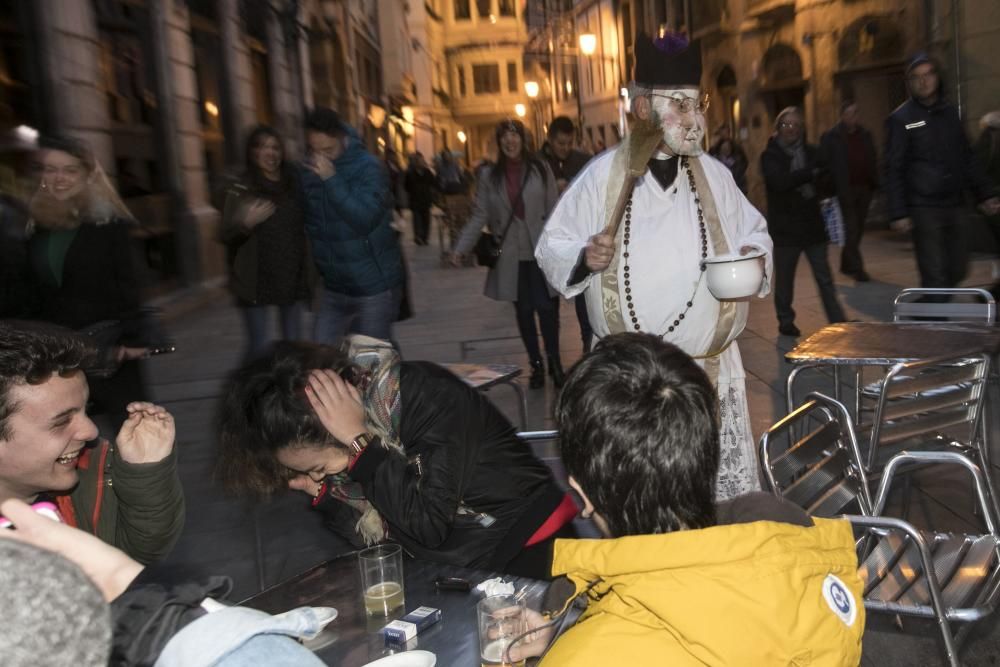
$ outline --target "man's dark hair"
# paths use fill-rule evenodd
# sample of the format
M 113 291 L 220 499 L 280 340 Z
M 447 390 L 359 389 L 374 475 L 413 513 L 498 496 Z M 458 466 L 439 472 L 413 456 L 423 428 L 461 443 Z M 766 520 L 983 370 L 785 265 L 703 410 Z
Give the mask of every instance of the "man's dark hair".
M 550 124 L 548 130 L 548 137 L 553 138 L 559 134 L 575 135 L 575 128 L 571 119 L 566 116 L 560 116 L 553 119 Z
M 843 100 L 840 106 L 840 115 L 844 114 L 851 106 L 856 106 L 857 102 L 852 98 L 848 98 Z
M 347 134 L 347 129 L 345 125 L 337 112 L 329 108 L 323 107 L 316 107 L 309 112 L 305 121 L 305 127 L 306 131 L 314 131 L 340 138 Z
M 265 496 L 286 487 L 288 472 L 276 459 L 277 451 L 287 446 L 316 445 L 340 446 L 322 424 L 310 405 L 304 391 L 311 371 L 317 369 L 331 369 L 352 381 L 355 370 L 346 355 L 337 348 L 298 342 L 278 342 L 269 348 L 263 355 L 232 374 L 225 387 L 218 422 L 219 446 L 216 473 L 225 488 L 231 492 Z
M 622 332 L 605 338 L 571 370 L 558 400 L 555 416 L 560 435 L 561 456 L 568 473 L 575 478 L 615 537 L 702 528 L 715 525 L 715 482 L 719 461 L 718 396 L 704 371 L 685 352 L 651 334 Z
M 10 398 L 10 392 L 13 387 L 24 384 L 42 384 L 55 374 L 65 377 L 84 369 L 94 358 L 96 351 L 82 338 L 67 329 L 49 324 L 8 320 L 0 322 L 0 440 L 6 440 L 12 436 L 9 420 L 18 408 L 18 404 Z

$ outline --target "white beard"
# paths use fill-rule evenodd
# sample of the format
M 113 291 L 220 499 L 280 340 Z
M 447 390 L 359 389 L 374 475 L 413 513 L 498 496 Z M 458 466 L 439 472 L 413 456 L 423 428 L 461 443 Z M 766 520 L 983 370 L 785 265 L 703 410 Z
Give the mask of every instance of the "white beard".
M 694 125 L 686 126 L 682 121 L 683 115 L 676 110 L 671 102 L 661 97 L 652 97 L 653 111 L 657 120 L 663 129 L 663 140 L 668 149 L 672 154 L 680 156 L 697 156 L 703 153 L 702 140 L 705 134 L 705 120 L 702 113 L 694 113 Z M 691 88 L 661 89 L 656 90 L 657 95 L 692 97 L 697 97 L 699 90 Z

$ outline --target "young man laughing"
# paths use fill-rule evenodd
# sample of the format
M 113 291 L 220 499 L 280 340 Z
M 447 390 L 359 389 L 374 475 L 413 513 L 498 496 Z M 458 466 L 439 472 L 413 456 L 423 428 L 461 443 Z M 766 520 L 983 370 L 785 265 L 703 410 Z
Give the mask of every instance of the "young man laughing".
M 140 562 L 149 563 L 166 556 L 181 532 L 184 515 L 184 499 L 176 468 L 173 417 L 163 408 L 143 401 L 128 404 L 128 416 L 113 444 L 98 439 L 98 430 L 86 413 L 88 386 L 83 369 L 92 351 L 69 332 L 55 327 L 0 321 L 0 501 L 14 497 L 28 502 L 53 501 L 66 523 L 82 529 L 119 548 Z

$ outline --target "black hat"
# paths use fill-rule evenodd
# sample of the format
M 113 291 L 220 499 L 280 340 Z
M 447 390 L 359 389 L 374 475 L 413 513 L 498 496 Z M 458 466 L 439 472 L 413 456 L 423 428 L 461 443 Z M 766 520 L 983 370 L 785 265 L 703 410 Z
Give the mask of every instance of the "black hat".
M 700 43 L 690 42 L 685 34 L 664 32 L 662 36 L 654 39 L 647 34 L 641 33 L 637 36 L 635 46 L 635 63 L 633 79 L 637 85 L 652 88 L 673 88 L 693 86 L 700 86 L 702 70 Z

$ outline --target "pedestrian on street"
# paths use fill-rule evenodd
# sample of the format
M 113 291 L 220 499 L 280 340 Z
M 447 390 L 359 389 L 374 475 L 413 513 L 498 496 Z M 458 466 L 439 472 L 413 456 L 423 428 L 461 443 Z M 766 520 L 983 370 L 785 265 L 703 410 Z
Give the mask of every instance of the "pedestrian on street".
M 156 341 L 149 340 L 140 305 L 140 283 L 134 265 L 130 230 L 135 226 L 135 220 L 114 189 L 90 147 L 84 141 L 67 137 L 43 137 L 38 155 L 41 166 L 40 186 L 29 202 L 28 244 L 29 294 L 22 317 L 41 320 L 76 330 L 101 331 L 102 356 L 109 361 L 106 373 L 91 377 L 90 390 L 95 412 L 105 414 L 110 424 L 119 424 L 128 417 L 126 407 L 130 402 L 144 400 L 146 393 L 138 361 Z
M 820 144 L 824 162 L 829 166 L 835 192 L 842 212 L 845 229 L 845 243 L 841 253 L 840 272 L 862 282 L 870 281 L 870 277 L 865 270 L 860 247 L 872 194 L 878 188 L 877 165 L 877 156 L 871 133 L 858 123 L 858 105 L 852 100 L 845 100 L 841 106 L 840 122 L 822 135 Z
M 828 239 L 819 204 L 820 181 L 829 177 L 817 147 L 805 142 L 803 115 L 797 107 L 788 107 L 778 114 L 775 125 L 776 129 L 760 160 L 766 187 L 768 210 L 768 230 L 774 242 L 774 302 L 781 335 L 800 336 L 800 331 L 794 323 L 795 313 L 792 306 L 796 268 L 800 254 L 805 254 L 817 285 L 827 319 L 831 323 L 844 321 L 846 317 L 837 297 L 827 255 Z
M 717 131 L 717 139 L 710 149 L 709 154 L 724 164 L 730 171 L 737 186 L 745 195 L 746 189 L 746 173 L 748 166 L 748 160 L 745 152 L 742 147 L 732 136 L 728 125 L 721 125 Z
M 966 277 L 968 260 L 964 226 L 960 217 L 965 191 L 971 190 L 981 211 L 989 215 L 1000 213 L 1000 200 L 973 155 L 957 110 L 945 98 L 937 64 L 923 52 L 912 59 L 905 72 L 910 98 L 892 112 L 886 123 L 886 188 L 889 218 L 897 230 L 912 229 L 921 286 L 927 288 L 947 288 L 956 286 Z
M 541 388 L 545 381 L 545 369 L 539 348 L 535 318 L 537 314 L 548 362 L 548 371 L 556 387 L 561 387 L 564 379 L 559 347 L 559 300 L 555 291 L 548 284 L 535 259 L 535 249 L 546 221 L 559 196 L 554 177 L 547 163 L 528 152 L 524 124 L 512 119 L 499 123 L 494 134 L 500 150 L 496 164 L 483 174 L 477 186 L 473 212 L 460 234 L 452 264 L 461 265 L 461 256 L 473 249 L 485 225 L 502 244 L 502 251 L 495 265 L 489 269 L 484 292 L 491 299 L 514 302 L 519 332 L 531 364 L 530 388 Z
M 1000 110 L 986 113 L 980 121 L 981 133 L 975 145 L 975 156 L 995 189 L 1000 190 Z M 1000 254 L 1000 211 L 987 215 L 988 224 L 995 240 L 996 250 Z M 996 300 L 1000 301 L 1000 279 L 989 289 Z
M 698 358 L 715 385 L 723 421 L 715 496 L 721 500 L 759 489 L 758 466 L 746 392 L 746 376 L 736 339 L 745 327 L 750 307 L 749 301 L 719 301 L 708 288 L 701 261 L 711 256 L 755 252 L 765 271 L 755 295 L 763 297 L 770 291 L 771 245 L 764 218 L 738 189 L 728 169 L 702 152 L 708 98 L 698 90 L 702 76 L 701 47 L 680 34 L 667 33 L 655 39 L 647 35 L 637 36 L 634 79 L 630 86 L 631 112 L 636 119 L 659 127 L 663 138 L 631 193 L 624 190 L 629 169 L 630 136 L 602 155 L 595 156 L 571 184 L 548 220 L 535 255 L 550 284 L 568 298 L 585 293 L 590 321 L 598 338 L 625 331 L 644 331 L 662 338 Z M 623 194 L 627 197 L 626 211 L 614 236 L 606 232 L 616 203 Z
M 416 245 L 427 245 L 429 240 L 430 224 L 430 209 L 433 203 L 436 178 L 434 174 L 430 169 L 422 153 L 416 151 L 405 174 L 405 189 L 408 195 L 412 219 L 414 241 Z
M 547 466 L 538 459 L 488 398 L 446 370 L 430 362 L 402 362 L 389 344 L 351 336 L 343 349 L 299 343 L 279 343 L 268 354 L 232 375 L 226 390 L 220 420 L 220 454 L 216 470 L 227 490 L 263 495 L 290 488 L 308 493 L 315 509 L 326 516 L 326 525 L 357 548 L 392 538 L 416 558 L 537 578 L 548 578 L 554 539 L 576 536 L 572 521 L 578 511 L 571 498 L 559 488 Z
M 573 147 L 576 131 L 571 119 L 565 116 L 554 118 L 549 126 L 547 139 L 540 152 L 540 157 L 547 161 L 554 175 L 560 196 L 588 162 L 592 156 Z M 580 329 L 584 355 L 588 353 L 592 347 L 593 332 L 588 316 L 585 295 L 581 294 L 574 297 L 574 306 Z
M 246 171 L 228 190 L 222 219 L 220 238 L 226 246 L 229 269 L 229 285 L 242 315 L 247 338 L 246 361 L 258 355 L 270 341 L 270 320 L 273 312 L 277 310 L 283 340 L 302 340 L 303 304 L 308 301 L 310 261 L 304 224 L 305 209 L 303 195 L 296 172 L 284 159 L 283 143 L 275 130 L 266 126 L 257 126 L 248 136 L 245 153 Z
M 404 274 L 399 243 L 392 225 L 393 198 L 386 169 L 376 157 L 366 150 L 360 137 L 332 109 L 316 108 L 307 116 L 306 131 L 309 154 L 303 165 L 302 178 L 306 201 L 306 228 L 315 262 L 324 286 L 316 319 L 314 339 L 319 342 L 335 342 L 349 333 L 359 333 L 383 340 L 391 340 L 392 325 L 399 314 Z

